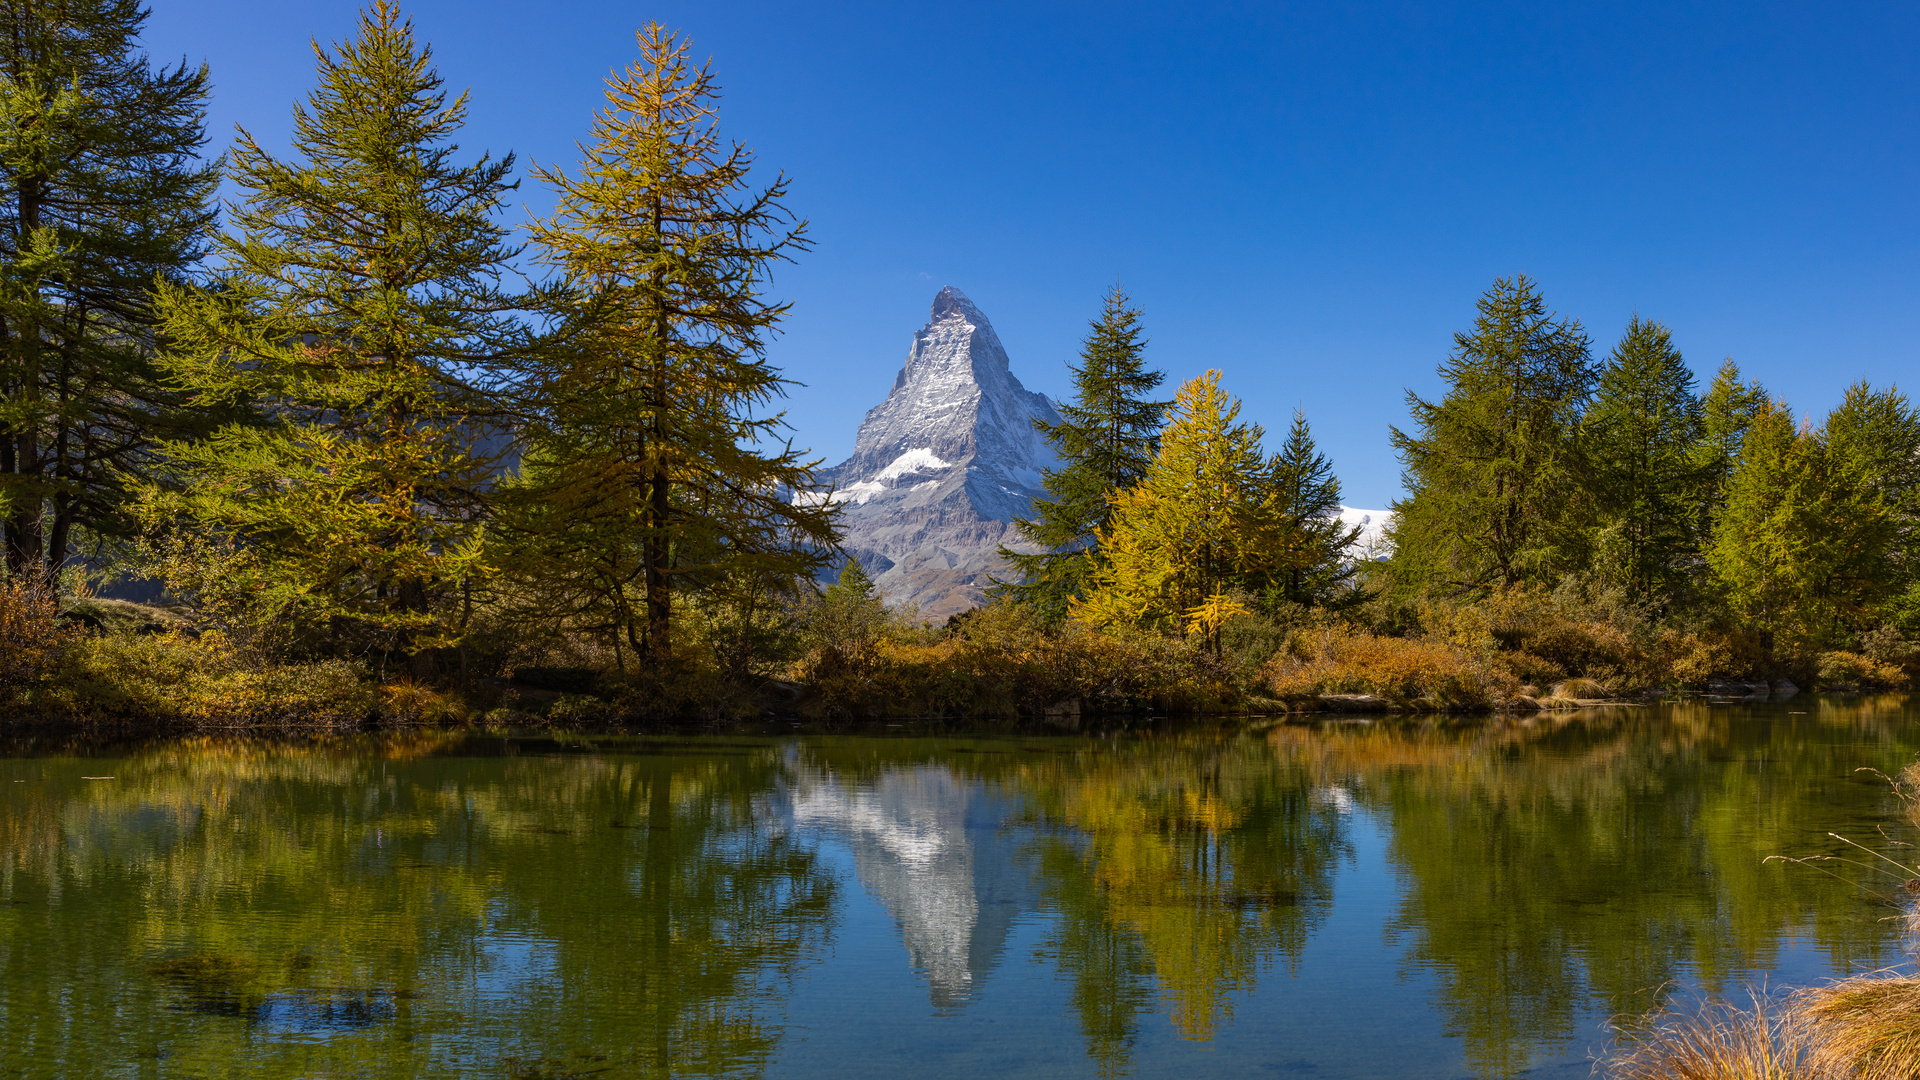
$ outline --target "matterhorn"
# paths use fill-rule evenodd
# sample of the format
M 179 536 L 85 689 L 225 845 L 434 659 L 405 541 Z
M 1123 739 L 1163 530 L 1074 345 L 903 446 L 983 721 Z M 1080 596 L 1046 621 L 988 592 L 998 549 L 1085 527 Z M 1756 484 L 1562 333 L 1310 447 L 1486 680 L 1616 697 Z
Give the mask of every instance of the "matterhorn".
M 1007 354 L 986 316 L 962 292 L 947 286 L 934 299 L 929 323 L 916 333 L 904 365 L 885 400 L 865 414 L 851 458 L 820 475 L 841 507 L 842 546 L 865 567 L 890 605 L 913 605 L 921 616 L 936 620 L 982 604 L 992 580 L 1009 575 L 998 548 L 1032 551 L 1012 522 L 1032 515 L 1032 500 L 1046 497 L 1041 470 L 1058 466 L 1056 456 L 1033 422 L 1059 423 L 1057 409 L 1044 395 L 1026 390 L 1011 372 Z

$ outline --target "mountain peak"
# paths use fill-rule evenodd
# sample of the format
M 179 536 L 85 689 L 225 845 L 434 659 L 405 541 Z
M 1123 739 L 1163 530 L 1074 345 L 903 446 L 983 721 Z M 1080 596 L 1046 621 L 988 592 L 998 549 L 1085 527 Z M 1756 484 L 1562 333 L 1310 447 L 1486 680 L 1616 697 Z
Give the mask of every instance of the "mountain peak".
M 948 285 L 934 297 L 930 321 L 914 334 L 911 349 L 887 398 L 868 412 L 857 433 L 852 457 L 824 474 L 842 507 L 843 546 L 863 562 L 888 600 L 917 603 L 923 615 L 943 616 L 981 603 L 984 585 L 1006 570 L 997 553 L 1002 545 L 1024 550 L 1024 539 L 1011 522 L 1031 515 L 1032 499 L 1045 496 L 1043 473 L 1058 462 L 1033 422 L 1059 423 L 1058 413 L 1046 396 L 1026 390 L 1011 372 L 1008 357 L 989 321 L 963 293 Z
M 949 315 L 955 314 L 979 316 L 979 311 L 966 295 L 949 284 L 942 289 L 933 300 L 931 308 L 931 321 L 937 322 Z

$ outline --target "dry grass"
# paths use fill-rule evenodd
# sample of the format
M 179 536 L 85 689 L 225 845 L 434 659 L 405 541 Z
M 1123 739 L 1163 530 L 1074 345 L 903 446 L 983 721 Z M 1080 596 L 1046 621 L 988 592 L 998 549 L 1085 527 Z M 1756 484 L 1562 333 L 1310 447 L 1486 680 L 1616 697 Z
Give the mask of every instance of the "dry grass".
M 1817 1069 L 1813 1075 L 1845 1076 L 1857 1080 L 1912 1080 L 1920 1075 L 1920 977 L 1883 975 L 1848 978 L 1828 986 L 1806 990 L 1797 995 L 1793 1006 L 1803 1015 L 1814 1034 L 1813 1059 Z
M 1814 1037 L 1805 1013 L 1791 1004 L 1771 1003 L 1756 995 L 1752 1009 L 1741 1009 L 1725 1003 L 1712 1003 L 1693 1013 L 1674 1016 L 1610 1063 L 1607 1074 L 1613 1080 L 1824 1080 L 1845 1075 L 1819 1072 L 1813 1060 Z

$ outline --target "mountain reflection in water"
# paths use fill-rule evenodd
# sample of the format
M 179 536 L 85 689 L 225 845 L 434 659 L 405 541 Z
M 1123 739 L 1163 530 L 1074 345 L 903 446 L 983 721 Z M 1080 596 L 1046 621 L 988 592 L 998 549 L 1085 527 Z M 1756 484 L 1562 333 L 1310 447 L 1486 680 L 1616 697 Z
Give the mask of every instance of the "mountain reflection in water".
M 0 1073 L 26 1075 L 775 1076 L 1038 1075 L 1588 1076 L 1612 1020 L 1631 1021 L 1674 997 L 1815 980 L 1906 958 L 1899 883 L 1861 863 L 1823 863 L 1831 875 L 1765 858 L 1842 853 L 1829 832 L 1875 844 L 1912 838 L 1885 780 L 1920 751 L 1920 714 L 1902 698 L 1796 699 L 1793 707 L 1691 705 L 1493 722 L 1281 725 L 1259 733 L 1144 734 L 1119 738 L 919 737 L 512 738 L 448 733 L 332 740 L 177 740 L 136 747 L 15 744 L 0 766 Z

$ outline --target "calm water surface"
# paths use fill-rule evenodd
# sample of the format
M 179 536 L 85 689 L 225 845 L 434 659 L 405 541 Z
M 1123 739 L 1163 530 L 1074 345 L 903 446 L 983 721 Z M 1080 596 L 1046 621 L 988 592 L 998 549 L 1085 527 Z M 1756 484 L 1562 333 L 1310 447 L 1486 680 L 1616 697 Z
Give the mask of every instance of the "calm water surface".
M 115 749 L 14 744 L 0 760 L 0 1076 L 953 1077 L 1586 1077 L 1613 1020 L 1640 1016 L 1672 997 L 1802 983 L 1907 959 L 1896 882 L 1857 863 L 1788 864 L 1766 858 L 1847 853 L 1831 831 L 1883 850 L 1914 837 L 1884 779 L 1920 752 L 1920 710 L 1898 698 L 1804 698 L 1752 708 L 1691 704 L 1512 722 L 1288 725 L 1257 733 L 1048 738 L 901 734 L 892 737 L 524 738 L 438 734 L 312 742 L 212 738 Z

